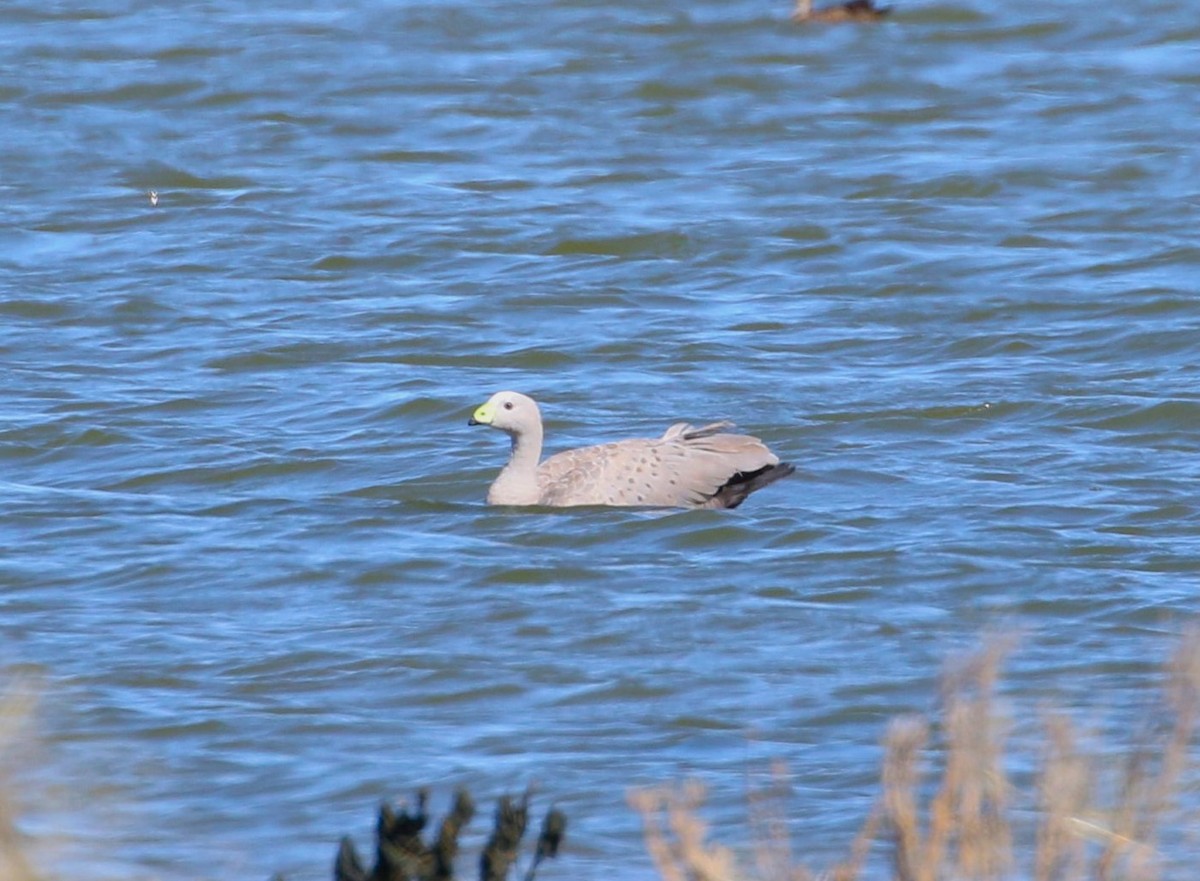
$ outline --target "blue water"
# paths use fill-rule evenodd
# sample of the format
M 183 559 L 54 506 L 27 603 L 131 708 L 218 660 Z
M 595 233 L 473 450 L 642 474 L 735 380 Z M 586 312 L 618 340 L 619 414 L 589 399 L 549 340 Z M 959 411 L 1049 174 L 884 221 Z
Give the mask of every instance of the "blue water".
M 1190 3 L 900 2 L 893 20 L 870 28 L 796 28 L 784 3 L 340 3 L 16 2 L 1 16 L 0 225 L 0 670 L 31 677 L 40 696 L 31 757 L 16 768 L 23 829 L 48 872 L 102 878 L 326 877 L 341 834 L 367 846 L 377 803 L 431 785 L 437 813 L 464 784 L 484 806 L 464 844 L 479 849 L 494 798 L 538 782 L 535 812 L 557 803 L 571 818 L 566 854 L 543 877 L 654 877 L 626 789 L 694 776 L 708 784 L 713 837 L 744 846 L 747 778 L 776 757 L 789 765 L 800 852 L 819 866 L 841 855 L 877 792 L 878 741 L 893 715 L 932 709 L 941 662 L 995 628 L 1022 634 L 1002 687 L 1029 743 L 1045 700 L 1118 732 L 1143 716 L 1163 658 L 1194 614 L 1200 561 L 1200 309 L 1195 215 L 1200 203 L 1200 30 Z M 728 417 L 763 438 L 799 471 L 732 512 L 506 511 L 481 502 L 506 453 L 501 435 L 464 424 L 473 408 L 501 387 L 523 390 L 542 402 L 550 450 Z

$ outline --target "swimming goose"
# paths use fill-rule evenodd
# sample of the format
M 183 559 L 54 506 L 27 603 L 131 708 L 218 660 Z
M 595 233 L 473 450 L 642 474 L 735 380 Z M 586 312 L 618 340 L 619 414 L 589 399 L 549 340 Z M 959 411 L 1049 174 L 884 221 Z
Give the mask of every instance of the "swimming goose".
M 487 503 L 497 505 L 579 506 L 583 505 L 703 508 L 735 508 L 753 492 L 793 473 L 795 466 L 780 461 L 758 438 L 727 432 L 730 422 L 719 422 L 697 428 L 682 422 L 672 425 L 661 437 L 630 439 L 563 451 L 540 462 L 544 432 L 539 408 L 531 397 L 512 391 L 500 391 L 476 409 L 467 424 L 488 426 L 506 432 L 512 439 L 511 457 L 488 490 Z

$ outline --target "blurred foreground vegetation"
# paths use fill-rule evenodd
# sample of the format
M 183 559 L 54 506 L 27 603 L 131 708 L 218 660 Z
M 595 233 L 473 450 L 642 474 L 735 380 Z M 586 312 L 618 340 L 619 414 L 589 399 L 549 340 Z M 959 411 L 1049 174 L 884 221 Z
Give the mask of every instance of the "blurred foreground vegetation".
M 751 818 L 755 827 L 751 869 L 739 866 L 733 850 L 712 842 L 701 815 L 705 788 L 697 783 L 634 790 L 628 800 L 642 818 L 647 847 L 664 881 L 729 881 L 752 878 L 767 881 L 843 881 L 889 877 L 897 881 L 967 881 L 993 879 L 1128 881 L 1200 878 L 1200 826 L 1194 789 L 1189 807 L 1180 806 L 1178 797 L 1193 780 L 1190 750 L 1200 712 L 1200 632 L 1186 633 L 1165 665 L 1161 694 L 1149 693 L 1141 726 L 1122 743 L 1099 743 L 1061 710 L 1045 707 L 1036 721 L 1041 731 L 1032 779 L 1019 787 L 1008 774 L 1014 758 L 1006 739 L 1012 723 L 997 706 L 996 686 L 1012 640 L 993 639 L 979 653 L 951 664 L 943 675 L 938 711 L 931 717 L 913 715 L 893 719 L 886 731 L 878 797 L 841 861 L 818 872 L 797 855 L 806 846 L 789 831 L 804 824 L 786 814 L 787 772 L 782 766 L 773 769 L 774 784 L 751 794 Z
M 1148 700 L 1141 726 L 1122 743 L 1099 743 L 1064 711 L 1044 707 L 1035 721 L 1039 734 L 1033 773 L 1018 783 L 1009 775 L 1014 756 L 1007 740 L 1012 723 L 999 708 L 995 692 L 1011 640 L 992 639 L 979 652 L 947 666 L 935 714 L 895 718 L 884 733 L 878 796 L 839 863 L 818 871 L 805 863 L 805 842 L 792 833 L 804 825 L 787 814 L 788 774 L 782 765 L 773 769 L 772 783 L 750 794 L 753 845 L 740 855 L 712 840 L 702 816 L 705 788 L 696 782 L 632 790 L 628 801 L 642 819 L 647 850 L 663 881 L 843 881 L 889 877 L 897 881 L 955 881 L 973 879 L 1137 881 L 1195 877 L 1200 860 L 1200 834 L 1195 793 L 1181 805 L 1180 797 L 1194 780 L 1191 747 L 1200 714 L 1200 630 L 1185 634 L 1164 667 L 1161 691 Z M 335 881 L 398 881 L 453 878 L 460 831 L 475 812 L 469 793 L 461 790 L 433 840 L 424 842 L 426 793 L 420 792 L 414 813 L 385 806 L 379 814 L 374 867 L 365 869 L 347 838 L 330 858 Z M 18 681 L 0 696 L 0 881 L 58 881 L 32 860 L 32 843 L 20 833 L 10 768 L 22 739 L 31 738 L 32 690 Z M 480 878 L 497 881 L 510 875 L 525 828 L 529 795 L 518 801 L 501 798 L 490 839 L 478 861 Z M 529 880 L 544 858 L 556 855 L 566 827 L 566 816 L 551 808 L 524 877 Z M 570 877 L 569 865 L 549 877 Z

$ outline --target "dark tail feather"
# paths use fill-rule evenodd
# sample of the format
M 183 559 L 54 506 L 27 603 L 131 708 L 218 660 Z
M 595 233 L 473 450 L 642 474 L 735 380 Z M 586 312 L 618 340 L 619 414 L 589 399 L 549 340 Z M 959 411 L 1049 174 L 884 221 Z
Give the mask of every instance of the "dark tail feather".
M 739 472 L 718 490 L 704 507 L 735 509 L 753 492 L 790 475 L 795 471 L 795 466 L 790 463 L 782 462 L 750 472 Z

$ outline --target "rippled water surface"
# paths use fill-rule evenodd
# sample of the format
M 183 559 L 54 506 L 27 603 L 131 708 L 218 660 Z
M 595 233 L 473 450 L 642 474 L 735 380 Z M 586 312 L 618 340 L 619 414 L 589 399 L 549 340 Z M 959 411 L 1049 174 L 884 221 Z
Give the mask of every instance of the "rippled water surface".
M 0 668 L 33 674 L 42 697 L 25 824 L 55 864 L 88 878 L 324 878 L 342 833 L 366 843 L 376 802 L 429 783 L 439 812 L 454 786 L 466 783 L 484 803 L 533 782 L 571 817 L 568 852 L 545 878 L 652 877 L 626 787 L 696 775 L 709 784 L 716 837 L 743 842 L 747 774 L 774 757 L 789 764 L 805 851 L 821 863 L 849 839 L 874 796 L 879 737 L 891 716 L 930 708 L 939 663 L 992 626 L 1023 632 L 1005 687 L 1014 708 L 1051 699 L 1129 727 L 1173 639 L 1195 610 L 1200 553 L 1200 243 L 1200 30 L 1193 3 L 906 2 L 880 27 L 797 28 L 784 2 L 406 2 L 285 3 L 12 2 L 1 17 L 0 456 Z M 661 431 L 674 420 L 736 419 L 800 468 L 734 512 L 508 511 L 481 504 L 506 448 L 501 435 L 465 424 L 471 409 L 498 388 L 520 388 L 542 401 L 550 448 Z

